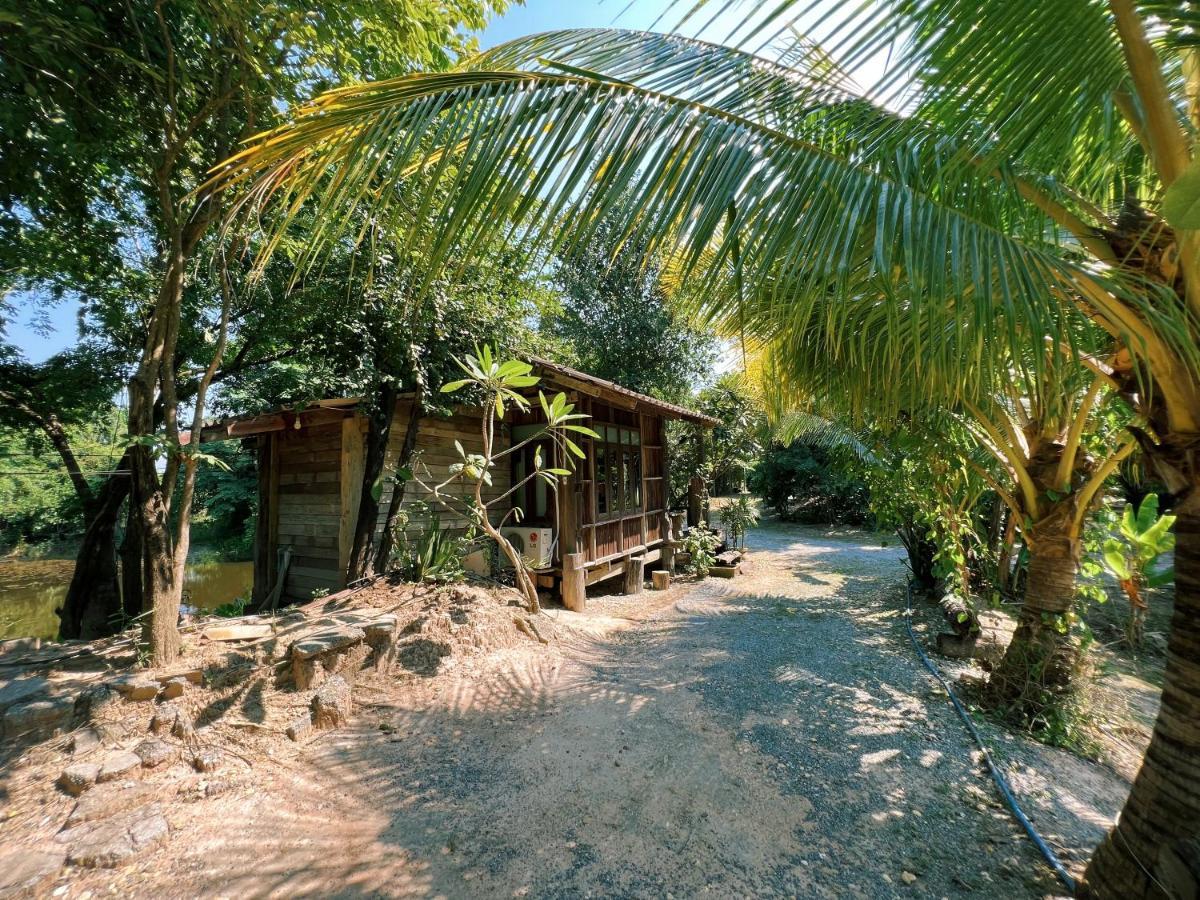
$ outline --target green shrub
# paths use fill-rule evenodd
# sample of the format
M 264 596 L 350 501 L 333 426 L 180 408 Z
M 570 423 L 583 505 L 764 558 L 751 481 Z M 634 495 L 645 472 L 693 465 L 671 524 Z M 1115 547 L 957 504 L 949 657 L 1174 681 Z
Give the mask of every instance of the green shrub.
M 775 444 L 767 449 L 749 479 L 750 488 L 783 519 L 815 524 L 864 524 L 870 520 L 869 494 L 864 483 L 836 461 L 827 450 L 797 441 L 787 446 Z
M 707 576 L 709 570 L 715 564 L 715 552 L 720 543 L 720 537 L 708 528 L 706 522 L 700 522 L 697 526 L 689 529 L 683 537 L 681 544 L 682 550 L 690 555 L 686 570 L 691 573 L 703 577 Z
M 748 529 L 758 525 L 759 516 L 752 499 L 748 496 L 743 495 L 725 506 L 721 511 L 721 520 L 730 540 L 743 548 L 745 547 L 745 535 Z

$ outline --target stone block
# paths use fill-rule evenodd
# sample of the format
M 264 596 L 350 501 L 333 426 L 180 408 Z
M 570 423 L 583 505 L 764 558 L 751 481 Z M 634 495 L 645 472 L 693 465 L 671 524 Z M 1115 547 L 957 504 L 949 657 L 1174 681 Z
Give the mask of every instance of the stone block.
M 69 746 L 71 753 L 76 756 L 82 756 L 98 749 L 102 746 L 102 738 L 100 733 L 95 727 L 89 726 L 78 730 L 71 735 Z
M 190 683 L 186 678 L 178 677 L 169 680 L 162 684 L 161 691 L 162 698 L 166 700 L 173 700 L 182 697 Z
M 293 741 L 301 741 L 311 733 L 312 729 L 312 720 L 310 714 L 305 714 L 295 718 L 287 727 L 285 731 L 286 735 Z
M 169 827 L 158 804 L 150 804 L 142 808 L 123 813 L 108 819 L 87 823 L 60 833 L 56 839 L 68 845 L 67 860 L 74 865 L 93 868 L 114 868 L 134 858 L 165 839 L 169 833 Z
M 130 773 L 141 766 L 142 762 L 138 755 L 130 751 L 119 751 L 108 754 L 100 763 L 97 781 L 102 782 L 112 781 Z
M 177 720 L 182 716 L 178 707 L 171 703 L 163 703 L 156 710 L 150 724 L 150 732 L 157 734 L 165 734 L 170 733 L 174 730 Z
M 143 805 L 154 799 L 159 789 L 153 782 L 118 781 L 98 785 L 80 797 L 65 823 L 68 828 L 87 822 L 101 820 Z
M 68 793 L 77 797 L 96 783 L 100 772 L 100 765 L 93 763 L 76 763 L 67 767 L 61 774 L 57 783 Z
M 22 847 L 0 852 L 0 898 L 32 897 L 48 895 L 49 882 L 57 876 L 66 860 L 66 851 L 58 848 L 50 850 Z
M 192 752 L 191 759 L 191 763 L 194 769 L 199 772 L 206 773 L 217 771 L 220 767 L 222 762 L 222 754 L 216 748 L 200 748 Z
M 148 676 L 139 674 L 132 674 L 117 678 L 109 682 L 109 686 L 129 701 L 142 702 L 152 700 L 158 695 L 160 686 L 157 680 Z
M 348 721 L 352 707 L 351 687 L 340 675 L 334 675 L 324 682 L 313 697 L 312 704 L 312 720 L 315 727 L 321 729 L 342 727 Z
M 328 653 L 339 651 L 361 642 L 365 639 L 365 632 L 360 628 L 350 625 L 345 625 L 326 629 L 313 633 L 294 642 L 291 648 L 292 659 L 308 659 Z
M 183 679 L 190 684 L 199 685 L 203 684 L 203 671 L 199 668 L 189 668 L 189 669 L 177 671 L 156 676 L 160 684 L 165 684 L 170 681 L 177 679 Z
M 41 740 L 59 733 L 70 727 L 73 718 L 75 702 L 73 697 L 65 696 L 47 697 L 13 705 L 4 712 L 3 721 L 3 734 L 5 738 L 23 737 L 32 740 Z
M 155 768 L 174 759 L 176 752 L 176 748 L 169 744 L 156 738 L 149 738 L 139 743 L 133 750 L 140 760 L 143 767 L 148 768 Z

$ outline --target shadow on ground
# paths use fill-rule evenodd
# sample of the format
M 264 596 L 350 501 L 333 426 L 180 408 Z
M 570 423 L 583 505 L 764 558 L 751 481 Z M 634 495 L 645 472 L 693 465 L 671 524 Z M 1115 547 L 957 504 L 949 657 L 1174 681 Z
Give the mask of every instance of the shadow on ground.
M 823 896 L 1042 896 L 1057 889 L 1052 876 L 1000 806 L 945 698 L 913 658 L 898 613 L 902 573 L 898 552 L 862 535 L 831 537 L 816 530 L 765 529 L 755 533 L 751 572 L 744 580 L 704 583 L 667 612 L 603 641 L 581 639 L 564 654 L 508 654 L 488 669 L 423 679 L 420 691 L 401 697 L 384 696 L 360 709 L 355 727 L 318 740 L 304 766 L 288 774 L 226 838 L 190 846 L 181 860 L 199 893 L 460 896 Z M 1007 759 L 1029 771 L 1030 813 L 1076 863 L 1100 837 L 1121 797 L 1110 776 L 1072 757 L 989 732 Z M 1037 777 L 1043 770 L 1054 788 L 1038 792 Z

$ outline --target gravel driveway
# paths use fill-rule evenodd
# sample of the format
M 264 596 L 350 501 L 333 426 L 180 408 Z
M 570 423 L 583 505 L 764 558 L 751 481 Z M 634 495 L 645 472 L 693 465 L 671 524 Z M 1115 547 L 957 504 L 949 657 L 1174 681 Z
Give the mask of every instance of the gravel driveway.
M 1058 893 L 1057 883 L 1001 806 L 947 700 L 919 665 L 903 631 L 900 551 L 862 533 L 764 527 L 753 534 L 750 571 L 734 581 L 710 579 L 640 620 L 551 652 L 514 652 L 438 676 L 359 710 L 356 726 L 315 743 L 304 760 L 253 797 L 214 800 L 207 826 L 180 840 L 174 867 L 132 878 L 139 888 L 167 894 L 501 897 L 662 896 L 938 897 L 975 896 L 1038 897 Z M 1108 771 L 1073 757 L 988 730 L 1039 826 L 1079 866 L 1118 807 L 1128 786 Z M 603 617 L 605 600 L 590 615 Z

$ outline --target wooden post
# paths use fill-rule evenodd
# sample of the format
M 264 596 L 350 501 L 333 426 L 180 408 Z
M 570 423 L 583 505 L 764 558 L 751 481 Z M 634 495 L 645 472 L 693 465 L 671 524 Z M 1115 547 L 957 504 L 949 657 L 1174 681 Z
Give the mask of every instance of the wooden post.
M 704 484 L 701 476 L 697 475 L 690 479 L 688 487 L 688 499 L 687 522 L 689 526 L 694 527 L 704 520 L 703 498 Z
M 339 571 L 338 578 L 338 587 L 345 587 L 347 570 L 349 564 L 361 497 L 364 468 L 364 437 L 362 426 L 365 421 L 358 416 L 352 416 L 343 420 L 342 427 L 340 461 L 340 506 L 338 548 Z
M 573 469 L 569 461 L 561 458 L 556 458 L 555 465 L 566 468 L 571 473 L 563 478 L 556 492 L 557 497 L 558 557 L 565 562 L 567 556 L 578 551 L 578 533 L 580 517 L 581 485 L 578 473 Z
M 585 553 L 570 553 L 563 555 L 562 583 L 561 587 L 563 604 L 567 609 L 577 612 L 583 612 L 586 607 L 586 570 L 584 569 Z
M 624 594 L 628 595 L 642 593 L 644 578 L 644 558 L 640 556 L 632 556 L 627 559 L 624 574 Z
M 669 589 L 671 582 L 671 575 L 669 571 L 665 570 L 654 570 L 651 574 L 653 590 L 661 591 Z
M 269 433 L 258 436 L 256 457 L 258 482 L 258 515 L 255 525 L 252 603 L 256 608 L 260 607 L 270 592 L 272 576 L 272 561 L 276 551 L 270 540 L 272 514 L 271 479 L 271 451 L 273 435 Z

